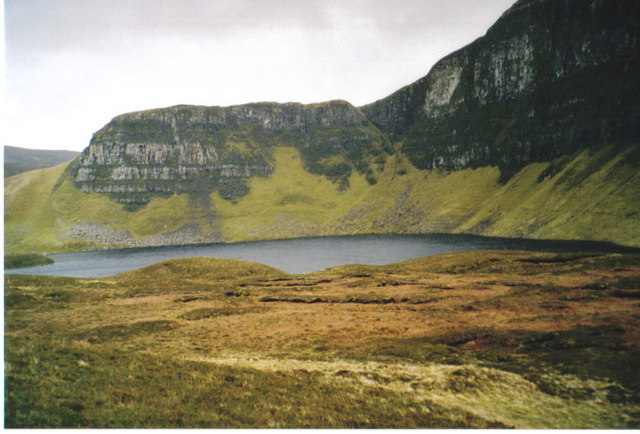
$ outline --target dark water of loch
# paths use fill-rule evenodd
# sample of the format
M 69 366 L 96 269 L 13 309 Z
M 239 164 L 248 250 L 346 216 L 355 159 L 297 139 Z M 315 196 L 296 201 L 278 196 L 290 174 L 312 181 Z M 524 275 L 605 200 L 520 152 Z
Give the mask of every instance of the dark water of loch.
M 486 249 L 499 250 L 520 250 L 562 253 L 567 252 L 633 252 L 640 253 L 640 249 L 625 247 L 609 243 L 578 241 L 558 241 L 500 238 L 453 234 L 433 234 L 429 235 L 365 235 L 307 238 L 231 243 L 108 250 L 66 253 L 49 255 L 56 263 L 50 265 L 4 271 L 10 273 L 99 278 L 139 268 L 165 260 L 189 257 L 213 257 L 239 259 L 266 264 L 290 273 L 305 273 L 340 265 L 353 264 L 363 264 L 382 265 L 420 257 L 457 251 Z

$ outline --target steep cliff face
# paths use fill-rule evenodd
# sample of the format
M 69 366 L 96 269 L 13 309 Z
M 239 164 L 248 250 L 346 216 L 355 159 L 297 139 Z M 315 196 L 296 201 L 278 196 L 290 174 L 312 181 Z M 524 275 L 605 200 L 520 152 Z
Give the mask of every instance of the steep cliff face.
M 517 237 L 606 240 L 640 246 L 640 40 L 640 3 L 636 0 L 520 0 L 480 39 L 441 60 L 424 78 L 373 104 L 358 108 L 340 100 L 314 105 L 265 103 L 228 107 L 180 106 L 120 115 L 95 134 L 90 145 L 73 165 L 19 175 L 5 182 L 5 249 L 14 252 L 69 250 L 121 246 L 133 246 L 362 233 L 390 233 L 458 232 Z
M 417 168 L 459 170 L 469 167 L 499 166 L 504 181 L 528 163 L 546 161 L 604 143 L 625 143 L 640 140 L 640 41 L 640 5 L 634 0 L 520 0 L 480 39 L 441 60 L 427 76 L 384 99 L 359 109 L 341 100 L 315 105 L 263 103 L 229 107 L 203 107 L 183 106 L 119 115 L 95 135 L 73 172 L 76 185 L 86 192 L 108 193 L 120 203 L 147 203 L 149 196 L 216 189 L 223 198 L 235 199 L 248 193 L 247 179 L 254 176 L 265 177 L 273 172 L 271 149 L 277 144 L 299 148 L 307 170 L 331 178 L 343 192 L 353 169 L 364 174 L 373 185 L 387 154 L 392 152 L 390 141 L 402 142 L 402 151 Z
M 343 101 L 334 101 L 312 105 L 263 103 L 229 107 L 208 107 L 182 106 L 125 114 L 117 117 L 95 134 L 73 171 L 74 183 L 85 192 L 109 193 L 118 202 L 132 204 L 145 204 L 152 195 L 207 191 L 216 188 L 223 198 L 235 199 L 247 193 L 246 180 L 252 176 L 267 177 L 273 172 L 271 147 L 278 144 L 295 146 L 301 151 L 308 170 L 313 173 L 325 175 L 338 182 L 341 188 L 347 188 L 348 176 L 353 168 L 374 178 L 372 164 L 390 151 L 387 139 L 358 109 Z
M 545 161 L 602 143 L 621 143 L 637 141 L 640 137 L 640 43 L 640 4 L 634 0 L 521 0 L 505 13 L 483 38 L 439 61 L 427 76 L 387 97 L 362 109 L 379 128 L 403 142 L 402 152 L 419 168 L 443 167 L 451 170 L 492 165 L 499 167 L 507 177 L 530 162 Z

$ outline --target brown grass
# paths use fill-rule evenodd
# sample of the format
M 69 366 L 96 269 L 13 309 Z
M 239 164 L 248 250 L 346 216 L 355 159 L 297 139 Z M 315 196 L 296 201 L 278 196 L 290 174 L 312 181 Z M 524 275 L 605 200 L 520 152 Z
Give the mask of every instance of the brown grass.
M 449 426 L 485 427 L 493 425 L 526 428 L 639 427 L 640 379 L 635 371 L 640 362 L 640 301 L 616 293 L 637 290 L 640 282 L 640 255 L 561 255 L 509 252 L 464 252 L 376 267 L 362 266 L 339 267 L 311 274 L 294 276 L 256 264 L 225 260 L 205 259 L 171 261 L 103 280 L 34 278 L 23 276 L 5 276 L 7 359 L 10 367 L 5 378 L 8 385 L 20 384 L 33 369 L 34 344 L 44 339 L 49 346 L 91 354 L 117 351 L 144 355 L 171 366 L 176 376 L 187 362 L 251 371 L 282 372 L 296 380 L 309 375 L 329 388 L 323 398 L 327 419 L 286 419 L 235 416 L 222 424 L 188 421 L 185 426 L 349 427 L 326 408 L 336 390 L 391 394 L 413 404 L 417 412 L 399 419 L 359 421 L 356 426 L 382 427 Z M 10 426 L 30 426 L 20 401 L 34 391 L 8 393 Z M 435 426 L 413 416 L 427 403 L 442 410 Z M 90 399 L 82 415 L 97 414 L 101 398 Z M 147 426 L 179 426 L 161 419 Z M 85 426 L 89 423 L 53 423 L 49 426 Z M 376 401 L 383 415 L 389 413 L 382 401 Z M 388 406 L 398 406 L 398 400 L 388 396 Z M 139 426 L 110 422 L 104 426 Z M 250 414 L 268 410 L 244 409 Z

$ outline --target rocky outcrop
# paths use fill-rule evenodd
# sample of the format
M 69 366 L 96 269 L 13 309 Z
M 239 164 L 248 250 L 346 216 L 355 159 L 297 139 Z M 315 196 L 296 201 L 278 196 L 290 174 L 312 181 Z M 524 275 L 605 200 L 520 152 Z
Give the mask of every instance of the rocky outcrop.
M 124 231 L 111 229 L 99 224 L 83 223 L 76 223 L 68 227 L 61 232 L 60 239 L 64 242 L 69 242 L 78 241 L 87 244 L 100 246 L 104 248 L 123 248 L 177 245 L 195 244 L 221 242 L 223 239 L 219 234 L 203 235 L 197 226 L 186 226 L 172 232 L 168 232 L 142 238 L 133 236 L 129 231 Z
M 243 155 L 220 158 L 215 147 L 197 142 L 172 144 L 162 143 L 135 143 L 99 142 L 91 145 L 82 155 L 75 172 L 75 183 L 85 192 L 109 193 L 118 201 L 124 203 L 145 203 L 152 194 L 168 194 L 200 191 L 204 184 L 212 188 L 220 183 L 231 182 L 239 183 L 252 176 L 267 176 L 274 170 L 261 156 Z
M 341 192 L 348 189 L 352 171 L 363 173 L 371 184 L 376 184 L 387 156 L 398 149 L 419 169 L 443 168 L 450 171 L 490 166 L 499 166 L 502 184 L 531 162 L 552 162 L 536 176 L 537 184 L 524 191 L 530 195 L 537 185 L 562 173 L 564 178 L 553 183 L 573 192 L 590 178 L 575 178 L 567 164 L 585 158 L 587 173 L 596 173 L 600 161 L 636 168 L 640 128 L 640 6 L 636 0 L 519 0 L 479 39 L 439 61 L 425 77 L 379 101 L 357 109 L 343 100 L 311 105 L 260 103 L 228 107 L 179 106 L 119 115 L 97 132 L 70 172 L 76 186 L 86 192 L 105 193 L 134 212 L 154 196 L 188 192 L 193 202 L 207 204 L 213 190 L 225 199 L 234 200 L 248 193 L 250 177 L 269 177 L 274 170 L 273 148 L 286 145 L 297 148 L 307 171 L 330 178 Z M 475 213 L 471 206 L 450 218 L 431 211 L 434 201 L 419 206 L 416 198 L 430 193 L 420 190 L 410 196 L 395 192 L 397 200 L 380 211 L 378 200 L 346 207 L 336 226 L 327 229 L 284 213 L 274 221 L 253 222 L 246 230 L 251 238 L 321 235 L 367 231 L 423 232 L 462 231 L 514 236 L 542 234 L 537 228 L 550 224 L 549 217 L 540 215 L 523 229 L 514 229 L 512 223 L 494 226 L 504 211 L 497 205 L 469 224 L 465 224 Z M 103 234 L 94 227 L 80 227 L 68 234 L 71 240 L 88 239 L 98 244 L 109 238 L 130 246 L 134 237 L 125 233 Z M 198 229 L 185 218 L 189 231 L 169 234 L 163 239 L 147 238 L 145 244 L 199 240 Z M 635 202 L 636 181 L 628 175 L 616 184 L 617 196 Z M 221 217 L 209 209 L 202 212 L 208 222 L 218 222 Z M 389 195 L 393 178 L 385 186 L 377 186 L 376 194 Z M 624 219 L 636 218 L 637 209 L 624 209 Z M 571 207 L 565 201 L 548 212 Z M 605 159 L 592 157 L 610 148 Z M 624 153 L 623 162 L 614 163 Z M 594 187 L 591 195 L 603 189 Z M 371 222 L 364 230 L 363 220 Z
M 85 192 L 109 193 L 117 202 L 135 204 L 146 203 L 152 195 L 202 191 L 217 188 L 223 198 L 233 199 L 248 192 L 245 181 L 252 176 L 266 177 L 272 173 L 271 148 L 277 144 L 295 146 L 301 151 L 308 169 L 312 172 L 332 176 L 335 166 L 324 164 L 325 158 L 333 156 L 343 157 L 349 173 L 352 167 L 363 172 L 369 169 L 371 160 L 390 150 L 385 136 L 368 120 L 360 110 L 343 101 L 312 105 L 264 103 L 227 107 L 180 106 L 125 114 L 117 117 L 95 134 L 73 171 L 75 185 Z M 345 177 L 344 169 L 337 178 Z
M 133 246 L 362 233 L 462 232 L 514 237 L 609 240 L 639 246 L 640 151 L 640 6 L 636 0 L 520 0 L 480 39 L 439 61 L 424 78 L 373 104 L 357 108 L 341 100 L 311 105 L 263 103 L 229 107 L 180 106 L 119 115 L 96 133 L 80 157 L 66 169 L 45 170 L 39 175 L 11 178 L 5 184 L 5 250 L 50 251 L 89 245 L 97 247 Z M 249 192 L 248 178 L 272 176 L 277 155 L 283 176 L 266 188 L 274 197 L 253 197 L 238 206 L 222 206 L 212 192 L 232 201 Z M 299 165 L 285 163 L 277 146 L 296 147 L 307 171 L 330 178 L 338 191 L 311 177 L 299 177 Z M 94 201 L 69 189 L 70 180 L 83 191 L 107 194 L 132 212 L 131 219 L 106 200 Z M 187 197 L 141 209 L 152 196 L 188 193 Z M 369 190 L 360 184 L 343 196 L 353 171 L 362 173 L 372 186 Z M 103 211 L 119 216 L 106 226 Z M 420 173 L 407 160 L 420 169 L 439 168 L 447 169 Z M 404 155 L 396 154 L 385 166 L 385 158 L 397 149 Z M 289 174 L 293 174 L 291 188 L 282 184 Z M 478 166 L 483 169 L 445 173 Z M 165 211 L 175 203 L 184 205 Z
M 609 143 L 637 142 L 640 137 L 640 49 L 640 7 L 636 0 L 520 0 L 480 39 L 443 59 L 425 77 L 385 98 L 362 108 L 369 118 L 382 130 L 403 142 L 402 152 L 419 168 L 443 167 L 451 170 L 490 165 L 499 166 L 507 177 L 531 161 L 548 161 L 586 147 Z
M 484 37 L 439 61 L 425 77 L 377 102 L 359 109 L 342 100 L 313 105 L 264 103 L 227 107 L 180 106 L 119 115 L 96 134 L 73 171 L 74 183 L 85 192 L 109 193 L 117 202 L 143 204 L 153 195 L 218 190 L 221 196 L 232 200 L 248 192 L 247 178 L 268 176 L 273 172 L 271 150 L 274 145 L 294 146 L 300 150 L 307 171 L 327 176 L 345 190 L 353 169 L 365 174 L 372 185 L 387 153 L 392 153 L 391 141 L 402 143 L 401 150 L 417 168 L 463 169 L 468 167 L 499 166 L 505 179 L 530 162 L 551 160 L 586 147 L 640 140 L 640 8 L 636 0 L 520 0 L 493 25 Z

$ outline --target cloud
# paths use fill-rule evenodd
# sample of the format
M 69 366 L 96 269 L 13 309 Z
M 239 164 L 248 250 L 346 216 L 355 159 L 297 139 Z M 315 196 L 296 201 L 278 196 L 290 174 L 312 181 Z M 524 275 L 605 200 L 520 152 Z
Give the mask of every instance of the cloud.
M 7 60 L 6 97 L 8 106 L 6 144 L 35 148 L 80 150 L 87 146 L 91 135 L 114 116 L 123 112 L 179 104 L 230 105 L 256 101 L 297 101 L 305 103 L 344 98 L 357 105 L 372 102 L 425 75 L 433 63 L 481 35 L 510 4 L 510 0 L 479 2 L 468 0 L 401 0 L 394 2 L 378 0 L 280 0 L 268 1 L 246 0 L 95 0 L 5 0 Z

